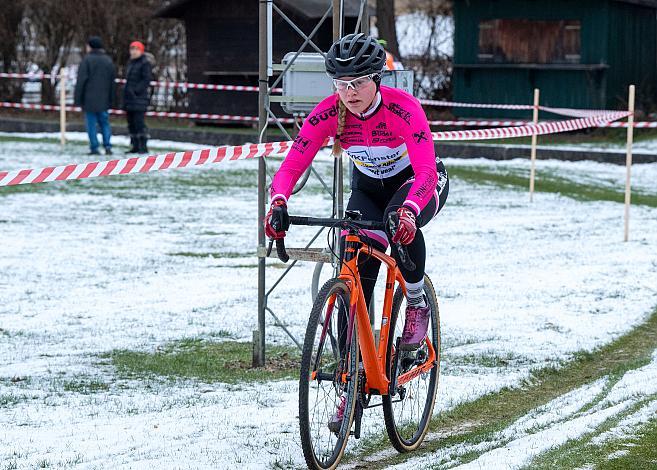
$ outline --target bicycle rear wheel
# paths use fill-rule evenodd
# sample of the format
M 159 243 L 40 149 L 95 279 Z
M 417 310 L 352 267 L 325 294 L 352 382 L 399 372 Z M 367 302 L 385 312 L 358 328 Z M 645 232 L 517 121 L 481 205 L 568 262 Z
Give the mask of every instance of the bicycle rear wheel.
M 309 319 L 302 354 L 299 388 L 299 411 L 301 443 L 305 459 L 309 468 L 320 469 L 332 469 L 336 467 L 345 449 L 351 430 L 357 396 L 359 350 L 356 323 L 348 332 L 348 322 L 350 299 L 350 290 L 342 280 L 333 278 L 326 282 L 316 297 Z M 346 403 L 341 423 L 336 425 L 339 429 L 330 430 L 328 425 L 343 399 Z
M 400 452 L 408 452 L 414 450 L 420 445 L 428 430 L 434 407 L 440 369 L 440 323 L 438 305 L 434 289 L 429 277 L 425 275 L 425 284 L 424 291 L 431 309 L 431 318 L 427 335 L 436 351 L 436 364 L 427 372 L 421 374 L 399 388 L 399 393 L 393 396 L 389 395 L 383 396 L 383 407 L 386 429 L 393 447 Z M 400 286 L 395 293 L 393 302 L 388 342 L 387 359 L 387 368 L 390 378 L 412 369 L 414 362 L 421 362 L 422 355 L 427 355 L 427 345 L 422 346 L 417 352 L 410 354 L 399 351 L 402 356 L 399 361 L 395 361 L 395 346 L 397 338 L 401 337 L 405 321 L 405 307 L 406 301 Z M 391 370 L 397 362 L 397 371 Z

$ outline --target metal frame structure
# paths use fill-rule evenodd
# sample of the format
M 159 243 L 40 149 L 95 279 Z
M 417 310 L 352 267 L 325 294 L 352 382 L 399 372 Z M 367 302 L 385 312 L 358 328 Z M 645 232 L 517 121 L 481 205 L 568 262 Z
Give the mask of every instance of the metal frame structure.
M 292 68 L 296 59 L 308 46 L 325 56 L 325 54 L 312 40 L 322 25 L 332 15 L 334 41 L 343 35 L 344 15 L 343 0 L 327 0 L 327 10 L 310 33 L 306 35 L 272 0 L 260 0 L 259 5 L 259 111 L 258 142 L 265 142 L 270 119 L 290 141 L 292 138 L 270 107 L 270 103 L 284 101 L 285 97 L 271 95 L 271 90 L 280 84 L 284 74 Z M 337 268 L 337 261 L 320 249 L 310 249 L 312 244 L 325 229 L 320 229 L 303 248 L 287 249 L 292 262 L 278 279 L 267 290 L 266 281 L 266 260 L 267 254 L 265 234 L 262 222 L 265 216 L 267 201 L 267 165 L 264 158 L 260 158 L 258 164 L 258 253 L 258 328 L 253 334 L 253 366 L 264 366 L 266 359 L 266 316 L 268 312 L 274 320 L 274 326 L 281 327 L 297 346 L 301 348 L 299 341 L 294 337 L 281 320 L 267 304 L 270 295 L 299 260 L 321 263 L 330 262 Z M 274 13 L 302 37 L 303 43 L 291 60 L 285 65 L 273 64 L 272 51 L 273 36 L 272 31 Z M 344 212 L 343 185 L 343 167 L 341 158 L 335 158 L 334 165 L 333 184 L 330 188 L 315 169 L 311 166 L 308 172 L 318 179 L 326 191 L 331 195 L 333 202 L 332 217 L 341 217 Z M 360 8 L 356 30 L 369 34 L 369 12 L 366 0 L 360 0 Z M 295 192 L 301 189 L 309 175 L 305 175 Z M 281 73 L 269 83 L 274 71 Z

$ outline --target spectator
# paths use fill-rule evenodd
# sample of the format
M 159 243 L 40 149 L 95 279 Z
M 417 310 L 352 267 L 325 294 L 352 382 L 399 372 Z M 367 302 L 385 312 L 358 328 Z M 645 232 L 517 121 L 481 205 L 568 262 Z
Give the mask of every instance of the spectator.
M 395 59 L 392 53 L 386 50 L 385 49 L 386 57 L 386 61 L 385 65 L 384 70 L 403 70 L 404 68 L 401 62 Z M 379 39 L 377 42 L 385 48 L 387 45 L 387 41 L 384 39 Z
M 145 54 L 145 45 L 139 41 L 135 41 L 130 44 L 129 51 L 131 59 L 128 64 L 126 74 L 126 82 L 124 90 L 124 108 L 127 113 L 128 126 L 131 140 L 131 149 L 126 153 L 148 153 L 147 144 L 148 136 L 145 124 L 145 113 L 149 104 L 150 99 L 148 91 L 151 78 L 151 65 Z
M 115 68 L 109 56 L 105 53 L 101 39 L 97 37 L 91 37 L 86 47 L 86 54 L 79 67 L 75 91 L 75 103 L 82 108 L 85 114 L 86 126 L 89 138 L 90 146 L 89 155 L 100 155 L 97 134 L 97 126 L 100 125 L 106 155 L 112 155 L 110 139 L 111 135 L 111 130 L 108 111 L 113 101 L 115 81 Z

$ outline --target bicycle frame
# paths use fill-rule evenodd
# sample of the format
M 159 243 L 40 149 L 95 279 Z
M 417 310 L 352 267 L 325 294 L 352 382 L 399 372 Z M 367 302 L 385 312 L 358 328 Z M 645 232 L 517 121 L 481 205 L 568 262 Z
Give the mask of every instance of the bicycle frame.
M 405 282 L 398 268 L 395 259 L 376 249 L 363 243 L 359 235 L 355 234 L 347 234 L 345 242 L 345 252 L 339 277 L 351 288 L 351 296 L 349 314 L 349 331 L 356 320 L 358 331 L 359 345 L 366 377 L 365 392 L 373 394 L 386 395 L 390 393 L 390 379 L 387 374 L 386 363 L 386 357 L 395 283 L 399 283 L 405 296 L 406 292 Z M 360 255 L 375 257 L 387 266 L 385 293 L 378 345 L 376 344 L 365 300 L 358 270 L 358 259 Z M 436 359 L 436 352 L 428 336 L 426 340 L 429 356 L 425 363 L 399 376 L 396 381 L 396 385 L 403 385 L 421 374 L 429 371 L 434 366 Z M 352 338 L 347 337 L 348 345 Z M 346 381 L 347 377 L 343 375 L 342 380 Z

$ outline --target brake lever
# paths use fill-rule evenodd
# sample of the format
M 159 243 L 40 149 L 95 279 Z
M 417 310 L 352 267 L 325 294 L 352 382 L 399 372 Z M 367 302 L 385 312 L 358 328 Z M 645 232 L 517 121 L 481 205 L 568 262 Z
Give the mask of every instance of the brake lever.
M 276 239 L 276 245 L 278 258 L 284 263 L 288 262 L 290 258 L 286 251 L 285 245 L 284 238 L 278 238 L 280 239 Z
M 415 271 L 416 265 L 410 258 L 407 251 L 406 247 L 400 243 L 394 243 L 399 255 L 400 264 L 409 271 Z M 399 218 L 397 213 L 390 213 L 388 217 L 388 226 L 391 238 L 391 242 L 396 232 Z

